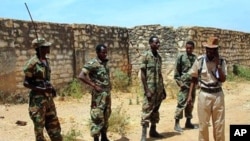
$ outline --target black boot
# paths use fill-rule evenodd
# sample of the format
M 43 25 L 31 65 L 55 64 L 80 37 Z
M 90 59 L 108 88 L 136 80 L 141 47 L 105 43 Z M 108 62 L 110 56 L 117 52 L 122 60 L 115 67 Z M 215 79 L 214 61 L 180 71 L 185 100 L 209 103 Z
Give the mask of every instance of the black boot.
M 186 119 L 185 128 L 194 129 L 196 129 L 199 128 L 191 123 L 191 119 L 189 118 Z
M 109 141 L 109 138 L 108 140 L 106 131 L 102 131 L 101 134 L 101 141 Z
M 147 127 L 148 126 L 143 125 L 142 128 L 142 132 L 141 141 L 146 141 Z
M 181 128 L 179 123 L 179 119 L 175 119 L 175 123 L 174 130 L 178 131 L 179 132 L 183 132 L 182 128 Z
M 163 136 L 159 134 L 156 130 L 156 125 L 155 124 L 151 124 L 150 130 L 149 133 L 150 137 L 159 138 L 163 138 Z
M 99 141 L 99 136 L 94 136 L 94 141 Z

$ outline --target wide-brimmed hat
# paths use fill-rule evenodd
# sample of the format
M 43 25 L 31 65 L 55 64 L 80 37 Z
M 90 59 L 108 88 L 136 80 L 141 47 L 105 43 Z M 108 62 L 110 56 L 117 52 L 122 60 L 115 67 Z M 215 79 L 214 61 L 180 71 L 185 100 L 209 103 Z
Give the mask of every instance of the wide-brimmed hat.
M 219 41 L 218 37 L 209 37 L 207 41 L 208 42 L 206 42 L 202 44 L 204 47 L 211 48 L 218 48 L 219 46 Z
M 41 47 L 47 47 L 51 46 L 51 43 L 46 41 L 44 38 L 40 37 L 38 38 L 37 38 L 32 41 L 32 45 L 34 48 Z

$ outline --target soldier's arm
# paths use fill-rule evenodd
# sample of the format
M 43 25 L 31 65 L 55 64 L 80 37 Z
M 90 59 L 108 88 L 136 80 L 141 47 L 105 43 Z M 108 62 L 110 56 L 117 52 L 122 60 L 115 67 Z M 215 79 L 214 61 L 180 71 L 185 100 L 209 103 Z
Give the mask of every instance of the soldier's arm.
M 176 60 L 175 66 L 174 77 L 175 80 L 178 86 L 181 87 L 184 85 L 181 79 L 181 71 L 182 73 L 180 59 L 181 58 L 179 55 Z
M 189 91 L 187 100 L 187 104 L 191 104 L 192 102 L 192 92 L 194 88 L 195 90 L 195 86 L 197 82 L 197 78 L 196 77 L 192 77 L 192 78 Z
M 90 80 L 89 75 L 88 77 L 89 71 L 87 69 L 83 68 L 78 77 L 78 79 L 79 79 L 86 84 L 90 86 L 94 89 L 98 91 L 101 91 L 101 87 L 97 85 L 93 82 Z
M 225 82 L 226 80 L 226 72 L 225 74 L 226 70 L 226 64 L 224 60 L 222 60 L 221 63 L 218 64 L 217 67 L 219 78 L 217 79 L 221 82 Z
M 47 92 L 51 92 L 51 88 L 48 88 L 41 84 L 42 85 L 37 85 L 33 80 L 33 79 L 27 76 L 25 76 L 23 84 L 25 87 L 31 89 L 31 90 L 39 92 L 44 92 L 42 93 Z

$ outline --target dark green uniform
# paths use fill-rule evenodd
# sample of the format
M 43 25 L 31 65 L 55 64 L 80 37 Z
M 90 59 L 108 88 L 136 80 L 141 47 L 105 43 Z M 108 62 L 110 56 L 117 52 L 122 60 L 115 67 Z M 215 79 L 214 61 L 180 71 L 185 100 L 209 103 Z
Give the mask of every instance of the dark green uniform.
M 178 101 L 175 113 L 175 119 L 182 119 L 183 117 L 183 110 L 185 110 L 185 117 L 191 119 L 192 117 L 193 106 L 195 99 L 195 89 L 193 89 L 192 96 L 192 104 L 187 105 L 187 100 L 189 91 L 189 87 L 191 82 L 191 77 L 188 73 L 188 72 L 192 66 L 196 58 L 197 57 L 193 54 L 191 55 L 187 55 L 187 53 L 185 53 L 178 56 L 176 62 L 176 66 L 174 76 L 174 78 L 176 82 L 180 88 L 180 90 L 177 97 L 177 101 Z
M 111 89 L 110 78 L 109 69 L 107 66 L 107 62 L 103 62 L 100 60 L 96 58 L 90 60 L 87 64 L 86 63 L 82 69 L 83 72 L 89 75 L 90 79 L 97 85 L 101 86 L 103 90 L 102 92 L 97 92 L 97 91 L 93 89 L 91 93 L 92 97 L 91 104 L 91 108 L 90 112 L 91 118 L 91 136 L 99 136 L 101 131 L 106 132 L 108 128 L 108 120 L 111 114 L 111 92 L 110 94 Z
M 29 94 L 30 99 L 29 100 L 29 114 L 31 119 L 33 120 L 36 139 L 36 141 L 45 141 L 45 139 L 43 133 L 44 127 L 46 128 L 47 132 L 50 137 L 52 141 L 62 141 L 60 124 L 57 116 L 56 109 L 53 99 L 53 97 L 51 93 L 43 93 L 41 92 L 39 93 L 32 90 Z M 28 77 L 31 81 L 34 86 L 46 87 L 45 86 L 45 81 L 50 81 L 50 69 L 48 61 L 46 60 L 45 59 L 46 63 L 41 62 L 37 57 L 38 56 L 34 56 L 25 64 L 24 69 L 25 77 Z
M 149 122 L 150 122 L 153 124 L 155 124 L 159 122 L 159 109 L 164 96 L 163 97 L 164 88 L 163 79 L 161 70 L 162 64 L 162 60 L 160 55 L 158 53 L 157 57 L 154 57 L 154 56 L 150 50 L 144 53 L 141 58 L 141 64 L 140 68 L 142 68 L 146 70 L 146 82 L 150 91 L 154 93 L 153 94 L 150 101 L 149 102 L 145 93 L 142 108 L 141 124 L 144 125 L 148 126 Z

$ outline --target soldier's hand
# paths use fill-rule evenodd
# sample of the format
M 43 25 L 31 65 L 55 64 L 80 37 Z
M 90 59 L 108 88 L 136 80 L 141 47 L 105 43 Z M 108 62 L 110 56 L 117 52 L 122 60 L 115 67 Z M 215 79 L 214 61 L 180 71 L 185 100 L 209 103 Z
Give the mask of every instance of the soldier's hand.
M 187 102 L 188 105 L 192 104 L 192 97 L 188 97 Z
M 150 90 L 147 90 L 145 94 L 149 102 L 150 101 L 151 101 L 152 94 Z

